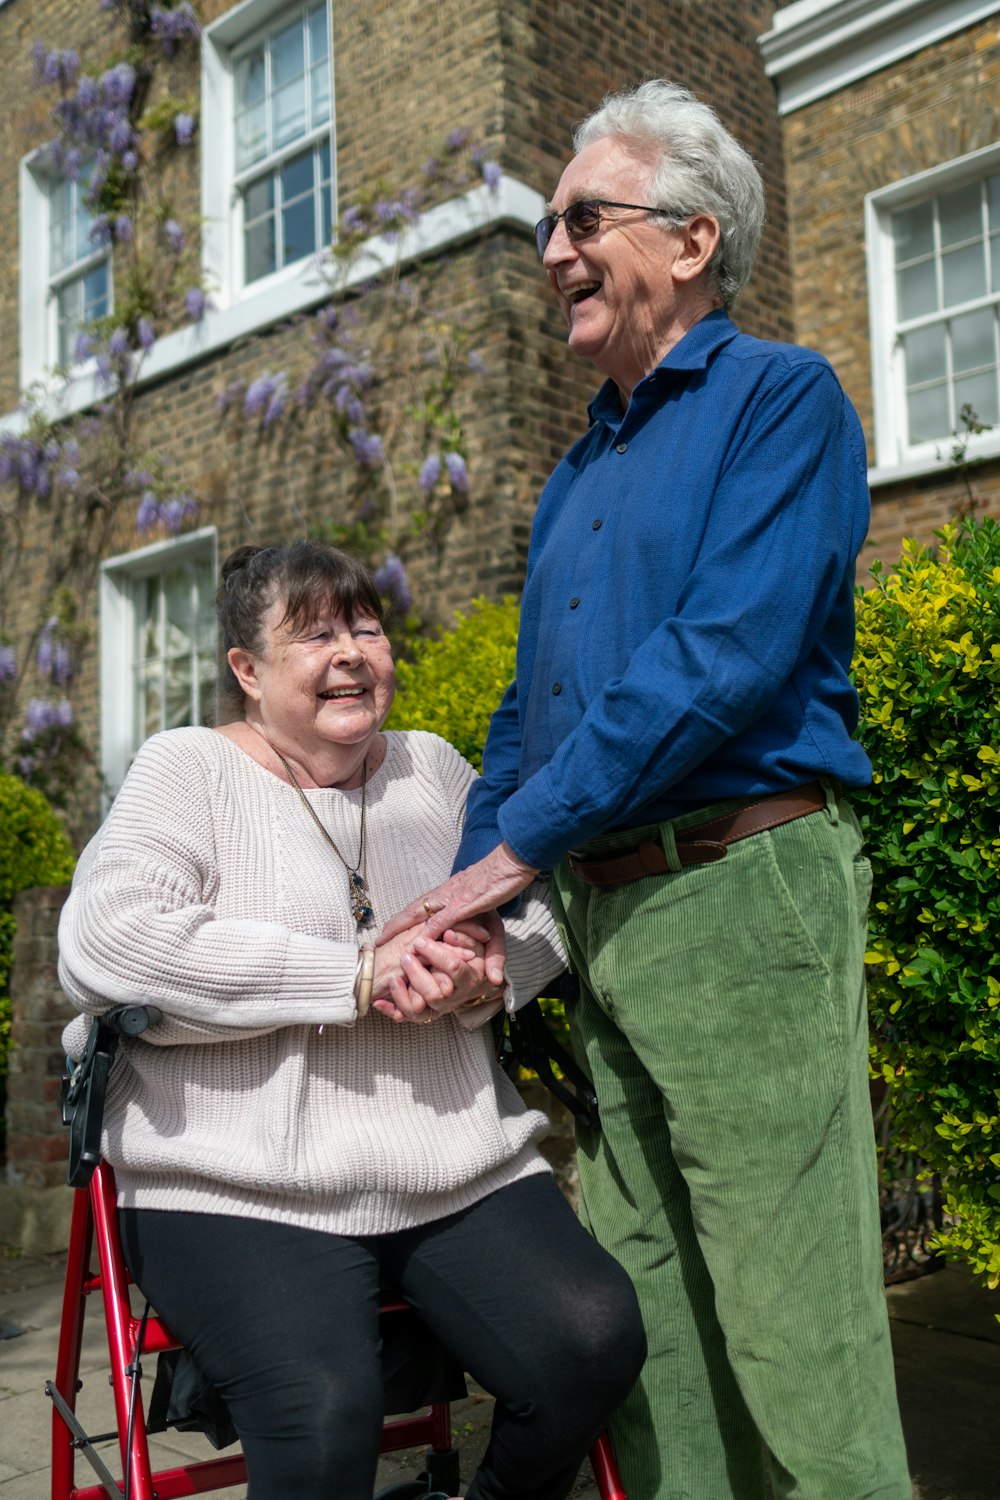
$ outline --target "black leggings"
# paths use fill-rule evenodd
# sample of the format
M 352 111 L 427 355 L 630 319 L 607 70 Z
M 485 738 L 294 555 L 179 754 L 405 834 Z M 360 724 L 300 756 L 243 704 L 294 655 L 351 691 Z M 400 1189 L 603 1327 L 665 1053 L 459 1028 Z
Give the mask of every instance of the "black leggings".
M 619 1265 L 582 1228 L 550 1176 L 538 1174 L 498 1191 L 465 1210 L 426 1225 L 386 1236 L 351 1239 L 265 1221 L 199 1214 L 124 1209 L 120 1215 L 125 1261 L 140 1288 L 226 1400 L 246 1455 L 251 1500 L 372 1500 L 383 1412 L 378 1309 L 380 1282 L 396 1286 L 464 1369 L 497 1398 L 490 1441 L 467 1500 L 564 1500 L 589 1448 L 634 1382 L 646 1354 L 641 1318 L 631 1284 Z

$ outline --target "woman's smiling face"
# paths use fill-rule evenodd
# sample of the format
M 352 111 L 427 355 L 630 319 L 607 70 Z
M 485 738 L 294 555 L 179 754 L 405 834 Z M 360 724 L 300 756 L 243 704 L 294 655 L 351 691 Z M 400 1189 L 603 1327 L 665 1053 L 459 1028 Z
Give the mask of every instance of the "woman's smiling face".
M 285 747 L 294 747 L 306 754 L 325 745 L 359 746 L 375 737 L 391 707 L 395 685 L 391 646 L 377 618 L 358 612 L 350 622 L 340 607 L 328 601 L 311 620 L 300 623 L 287 622 L 284 598 L 270 606 L 263 620 L 261 651 L 239 654 L 245 673 L 241 682 L 267 736 Z

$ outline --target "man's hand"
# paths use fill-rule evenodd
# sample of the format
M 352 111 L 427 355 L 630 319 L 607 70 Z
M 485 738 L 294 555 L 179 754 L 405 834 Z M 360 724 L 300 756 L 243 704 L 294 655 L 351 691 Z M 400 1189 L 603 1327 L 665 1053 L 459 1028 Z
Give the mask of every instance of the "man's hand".
M 486 948 L 486 974 L 492 986 L 503 983 L 505 951 L 502 924 L 494 909 L 510 900 L 528 886 L 538 873 L 536 869 L 523 863 L 504 842 L 485 858 L 452 876 L 446 882 L 412 902 L 389 921 L 378 940 L 379 946 L 420 924 L 425 937 L 436 938 L 465 919 L 480 916 L 491 929 Z

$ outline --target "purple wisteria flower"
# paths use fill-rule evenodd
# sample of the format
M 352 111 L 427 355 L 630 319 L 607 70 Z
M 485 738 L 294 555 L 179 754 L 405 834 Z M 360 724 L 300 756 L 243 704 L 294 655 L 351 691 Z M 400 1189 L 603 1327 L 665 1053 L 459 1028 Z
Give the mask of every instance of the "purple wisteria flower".
M 165 56 L 172 56 L 185 37 L 196 38 L 201 34 L 201 27 L 188 0 L 183 0 L 183 4 L 168 8 L 158 5 L 151 6 L 149 14 L 151 31 L 159 40 Z
M 430 454 L 424 461 L 418 477 L 418 487 L 421 493 L 425 498 L 429 496 L 437 484 L 442 472 L 442 460 L 438 454 Z
M 485 160 L 481 166 L 481 171 L 484 182 L 491 192 L 497 192 L 502 178 L 502 170 L 498 163 L 492 160 Z
M 469 478 L 466 463 L 461 454 L 450 450 L 444 456 L 444 462 L 447 470 L 451 488 L 454 493 L 467 494 L 469 490 Z
M 54 706 L 54 719 L 56 727 L 65 728 L 70 728 L 75 720 L 71 703 L 64 697 Z
M 74 345 L 73 360 L 78 363 L 88 359 L 93 352 L 94 346 L 92 336 L 88 333 L 81 330 L 77 335 Z
M 130 216 L 126 214 L 118 214 L 114 221 L 114 237 L 116 242 L 120 244 L 127 244 L 132 242 L 133 236 L 133 224 Z
M 179 533 L 187 520 L 197 515 L 197 506 L 190 494 L 184 493 L 173 497 L 164 503 L 160 509 L 160 515 L 166 529 L 173 534 Z
M 160 513 L 155 493 L 148 489 L 143 492 L 136 515 L 135 524 L 137 533 L 141 535 L 153 529 L 158 523 L 160 519 Z
M 389 554 L 374 574 L 374 582 L 381 596 L 390 598 L 398 609 L 404 614 L 408 612 L 412 605 L 412 593 L 403 563 L 397 555 Z
M 188 290 L 185 297 L 185 304 L 188 317 L 193 322 L 199 322 L 203 319 L 206 309 L 206 299 L 202 290 L 196 286 Z
M 54 647 L 51 677 L 59 686 L 66 686 L 72 677 L 72 657 L 69 646 L 65 642 L 57 641 Z
M 359 464 L 365 467 L 376 467 L 384 460 L 384 450 L 382 440 L 378 434 L 369 433 L 359 428 L 351 428 L 348 434 L 355 456 Z
M 488 372 L 488 367 L 481 354 L 476 351 L 469 352 L 466 363 L 469 371 L 478 375 L 485 376 Z
M 348 206 L 341 218 L 341 227 L 343 232 L 350 234 L 364 231 L 365 226 L 364 217 L 361 210 L 358 206 Z
M 188 113 L 179 113 L 174 119 L 174 128 L 177 144 L 183 147 L 189 146 L 193 138 L 195 127 L 194 117 Z
M 154 346 L 156 338 L 153 326 L 149 319 L 141 316 L 138 321 L 136 331 L 139 344 L 142 349 L 147 352 Z
M 178 254 L 183 250 L 185 243 L 185 235 L 183 229 L 177 221 L 171 218 L 165 221 L 163 225 L 164 236 L 173 251 Z
M 451 130 L 446 138 L 445 146 L 451 152 L 455 153 L 462 150 L 468 142 L 469 138 L 469 132 L 466 128 L 460 127 L 456 127 Z
M 243 401 L 243 414 L 247 417 L 255 417 L 263 419 L 276 392 L 279 378 L 266 369 L 254 379 L 247 388 Z
M 16 655 L 14 647 L 7 643 L 0 643 L 0 682 L 12 680 L 16 677 Z
M 53 727 L 56 722 L 55 705 L 44 699 L 31 698 L 27 706 L 25 718 L 26 726 L 21 735 L 22 743 L 28 743 L 38 735 Z
M 129 338 L 127 330 L 122 327 L 116 327 L 112 332 L 108 341 L 108 353 L 114 360 L 121 361 L 127 357 L 129 350 Z

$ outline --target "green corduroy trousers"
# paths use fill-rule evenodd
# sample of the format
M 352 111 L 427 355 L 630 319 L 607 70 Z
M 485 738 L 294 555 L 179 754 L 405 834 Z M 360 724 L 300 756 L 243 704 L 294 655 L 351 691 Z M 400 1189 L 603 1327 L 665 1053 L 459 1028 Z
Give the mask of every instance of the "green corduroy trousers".
M 764 1500 L 769 1478 L 774 1500 L 911 1500 L 883 1288 L 874 1139 L 868 1091 L 863 953 L 871 876 L 854 815 L 830 790 L 826 809 L 733 844 L 720 862 L 681 869 L 674 852 L 673 833 L 722 809 L 594 841 L 584 851 L 595 859 L 657 830 L 671 861 L 671 873 L 595 890 L 561 864 L 553 878 L 556 915 L 582 992 L 570 1015 L 575 1048 L 596 1084 L 602 1128 L 578 1133 L 582 1218 L 633 1278 L 644 1313 L 650 1352 L 643 1374 L 612 1425 L 628 1500 Z

